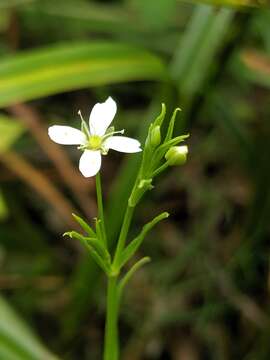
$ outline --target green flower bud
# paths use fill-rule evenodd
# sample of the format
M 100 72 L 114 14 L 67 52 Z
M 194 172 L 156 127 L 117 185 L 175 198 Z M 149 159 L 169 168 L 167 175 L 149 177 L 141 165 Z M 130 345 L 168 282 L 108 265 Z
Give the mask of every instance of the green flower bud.
M 165 155 L 165 158 L 170 166 L 179 165 L 181 165 L 185 163 L 186 161 L 188 151 L 188 147 L 185 145 L 183 146 L 174 146 L 169 149 Z
M 151 131 L 150 136 L 150 142 L 153 147 L 157 147 L 161 142 L 161 136 L 160 127 L 161 126 L 157 125 L 156 126 L 155 125 Z

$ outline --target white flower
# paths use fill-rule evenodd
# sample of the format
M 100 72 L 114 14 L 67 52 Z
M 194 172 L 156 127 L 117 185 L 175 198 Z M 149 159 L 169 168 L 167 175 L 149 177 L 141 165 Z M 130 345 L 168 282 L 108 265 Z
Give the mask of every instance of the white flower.
M 56 143 L 64 145 L 79 145 L 78 149 L 82 150 L 83 152 L 79 162 L 79 168 L 84 177 L 90 177 L 97 174 L 101 167 L 101 155 L 106 155 L 110 149 L 127 153 L 135 153 L 141 151 L 140 142 L 135 139 L 123 136 L 113 136 L 118 133 L 123 134 L 125 130 L 119 131 L 115 131 L 110 125 L 116 113 L 117 109 L 115 101 L 110 97 L 103 103 L 97 103 L 93 108 L 90 114 L 89 121 L 89 127 L 83 119 L 79 110 L 79 114 L 82 122 L 81 131 L 72 127 L 55 125 L 48 128 L 48 136 Z

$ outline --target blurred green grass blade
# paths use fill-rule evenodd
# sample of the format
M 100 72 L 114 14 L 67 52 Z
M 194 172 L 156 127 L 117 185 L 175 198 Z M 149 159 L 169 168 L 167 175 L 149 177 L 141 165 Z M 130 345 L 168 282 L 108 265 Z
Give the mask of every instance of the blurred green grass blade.
M 264 7 L 268 6 L 268 1 L 266 0 L 189 0 L 190 2 L 195 3 L 199 3 L 208 4 L 214 6 L 220 6 L 237 8 L 246 7 Z
M 89 38 L 89 33 L 107 35 L 120 41 L 136 44 L 143 47 L 171 55 L 179 36 L 179 31 L 185 23 L 188 12 L 186 8 L 182 8 L 175 17 L 175 11 L 171 10 L 173 16 L 169 16 L 172 5 L 165 3 L 168 10 L 162 12 L 164 20 L 161 23 L 161 17 L 155 17 L 153 21 L 158 22 L 159 28 L 155 29 L 141 19 L 140 14 L 133 9 L 133 4 L 123 6 L 118 3 L 111 3 L 89 2 L 78 0 L 77 2 L 60 0 L 57 3 L 45 0 L 41 0 L 19 9 L 19 14 L 21 21 L 21 30 L 31 34 L 37 42 L 41 41 L 48 43 L 57 39 L 76 39 Z M 151 2 L 151 7 L 156 7 L 155 2 Z M 165 27 L 163 32 L 160 29 L 161 25 Z M 152 36 L 155 32 L 159 36 Z M 176 0 L 170 0 L 172 3 Z M 153 17 L 151 13 L 151 21 Z
M 7 205 L 1 189 L 0 190 L 0 221 L 5 220 L 8 216 L 9 212 L 8 207 Z
M 27 17 L 27 19 L 32 21 L 41 17 L 45 22 L 54 19 L 62 21 L 64 20 L 69 27 L 74 30 L 74 26 L 77 27 L 80 23 L 80 28 L 85 29 L 104 32 L 109 31 L 113 33 L 126 32 L 131 32 L 142 33 L 143 29 L 138 27 L 137 21 L 129 10 L 115 4 L 102 4 L 94 2 L 79 1 L 66 1 L 60 0 L 56 2 L 46 1 L 43 0 L 42 2 L 38 1 L 34 3 L 30 6 L 24 7 L 21 13 L 24 18 Z
M 171 64 L 171 73 L 174 80 L 180 82 L 187 70 L 189 69 L 190 63 L 197 53 L 197 50 L 205 32 L 209 25 L 211 19 L 212 11 L 212 7 L 203 5 L 198 5 L 195 9 L 189 22 L 186 30 L 181 38 L 180 43 L 175 52 Z
M 16 140 L 20 137 L 25 130 L 25 129 L 22 124 L 18 122 L 14 119 L 4 115 L 0 114 L 0 133 L 4 136 L 1 136 L 0 143 L 0 153 L 6 150 L 11 147 Z
M 204 81 L 209 73 L 213 67 L 212 61 L 217 52 L 221 46 L 224 42 L 224 38 L 227 32 L 230 28 L 231 23 L 234 13 L 231 9 L 221 9 L 216 12 L 212 13 L 210 22 L 209 27 L 207 26 L 206 32 L 201 40 L 198 48 L 194 58 L 188 70 L 188 73 L 184 74 L 182 81 L 179 85 L 183 91 L 188 94 L 193 94 L 201 89 L 203 85 Z
M 253 17 L 253 32 L 259 34 L 264 43 L 264 47 L 269 55 L 270 53 L 270 33 L 269 29 L 270 19 L 270 10 L 269 8 L 267 9 L 263 9 L 257 12 L 256 16 Z
M 270 57 L 267 53 L 259 52 L 253 49 L 249 49 L 237 53 L 232 60 L 230 66 L 231 70 L 238 79 L 239 77 L 252 83 L 268 88 L 270 88 Z
M 51 360 L 57 360 L 58 358 L 52 354 L 42 345 L 38 339 L 27 326 L 18 316 L 14 311 L 4 299 L 0 296 L 0 356 L 4 354 L 7 357 L 0 357 L 6 360 L 10 359 L 15 360 L 17 359 L 22 360 L 38 360 L 42 359 Z
M 37 0 L 1 0 L 0 3 L 0 9 L 5 8 L 11 8 L 15 6 L 24 5 L 31 3 L 32 3 Z
M 205 79 L 210 72 L 213 58 L 219 48 L 222 44 L 225 35 L 230 26 L 234 14 L 233 10 L 227 9 L 220 9 L 218 10 L 213 7 L 205 5 L 198 5 L 192 17 L 188 28 L 183 37 L 172 61 L 171 70 L 172 76 L 178 85 L 180 92 L 189 95 L 193 95 L 201 89 Z
M 13 118 L 0 114 L 0 134 L 1 134 L 5 135 L 1 137 L 0 142 L 0 154 L 5 151 L 9 149 L 23 133 L 25 130 L 24 126 Z M 8 208 L 9 208 L 3 195 L 1 190 L 0 195 L 0 220 L 4 220 L 8 215 L 9 211 Z
M 172 17 L 175 11 L 176 4 L 176 0 L 159 0 L 151 1 L 139 0 L 135 0 L 134 3 L 136 7 L 138 12 L 139 12 L 145 26 L 152 29 L 157 30 L 163 30 L 170 26 Z
M 30 100 L 63 92 L 91 86 L 97 86 L 128 81 L 145 80 L 163 80 L 166 76 L 166 72 L 162 62 L 158 57 L 143 49 L 124 44 L 104 42 L 97 42 L 93 43 L 80 43 L 60 44 L 40 50 L 30 51 L 22 53 L 16 56 L 6 58 L 0 62 L 0 106 L 7 106 L 17 102 Z

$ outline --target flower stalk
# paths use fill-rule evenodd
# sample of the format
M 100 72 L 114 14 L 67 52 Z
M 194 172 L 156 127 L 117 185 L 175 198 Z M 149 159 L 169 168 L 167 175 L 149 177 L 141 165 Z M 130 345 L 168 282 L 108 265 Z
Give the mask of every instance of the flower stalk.
M 107 247 L 107 239 L 105 223 L 104 216 L 103 200 L 102 193 L 101 181 L 100 172 L 96 174 L 96 190 L 97 198 L 98 214 L 98 218 L 99 218 L 101 222 L 102 238 L 103 241 L 105 246 Z
M 114 258 L 113 265 L 112 265 L 115 272 L 117 273 L 119 272 L 120 258 L 125 246 L 126 240 L 130 226 L 134 211 L 134 207 L 131 207 L 129 204 L 126 209 L 119 237 L 117 244 Z

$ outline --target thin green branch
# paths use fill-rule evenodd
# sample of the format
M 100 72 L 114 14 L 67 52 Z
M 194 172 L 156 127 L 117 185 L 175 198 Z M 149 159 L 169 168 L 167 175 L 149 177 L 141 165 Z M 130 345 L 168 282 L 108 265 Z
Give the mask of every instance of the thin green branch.
M 98 172 L 96 176 L 96 190 L 97 196 L 98 212 L 98 216 L 101 221 L 102 236 L 102 240 L 103 240 L 106 247 L 107 247 L 107 240 L 105 224 L 104 217 L 103 201 L 102 196 L 101 180 L 100 176 L 100 172 Z

